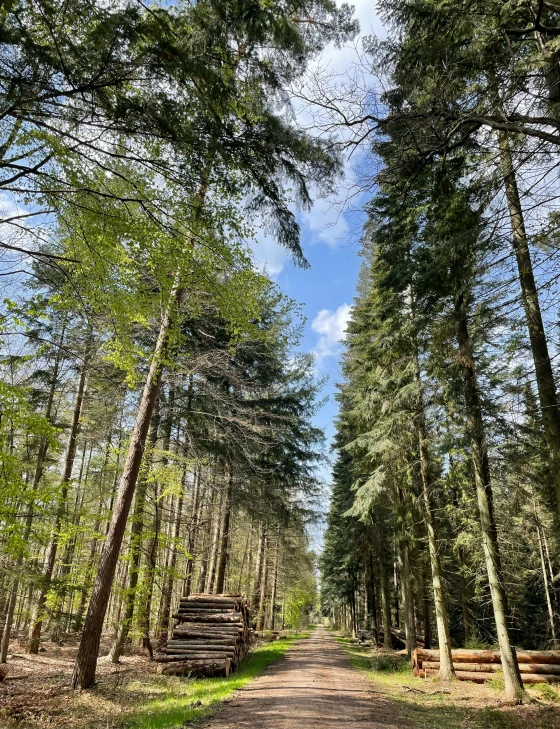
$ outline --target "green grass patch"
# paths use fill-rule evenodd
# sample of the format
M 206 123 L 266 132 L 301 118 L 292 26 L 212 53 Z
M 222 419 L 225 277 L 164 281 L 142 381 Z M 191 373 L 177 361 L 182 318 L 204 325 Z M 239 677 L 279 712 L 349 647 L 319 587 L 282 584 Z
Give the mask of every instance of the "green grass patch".
M 144 692 L 146 699 L 128 719 L 122 725 L 128 729 L 177 729 L 188 725 L 203 716 L 220 702 L 228 698 L 236 690 L 241 688 L 258 676 L 272 663 L 282 657 L 296 639 L 307 638 L 310 632 L 297 634 L 260 646 L 253 650 L 237 671 L 226 678 L 221 677 L 196 679 L 187 677 L 155 676 L 152 681 L 132 684 L 125 687 L 138 697 Z

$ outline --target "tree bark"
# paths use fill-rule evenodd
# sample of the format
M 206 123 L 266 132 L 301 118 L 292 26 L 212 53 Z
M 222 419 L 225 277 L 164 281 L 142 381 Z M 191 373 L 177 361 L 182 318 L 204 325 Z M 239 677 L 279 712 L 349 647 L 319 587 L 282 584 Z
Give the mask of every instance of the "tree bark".
M 524 699 L 526 695 L 522 683 L 515 651 L 511 643 L 507 621 L 508 611 L 507 593 L 504 587 L 499 546 L 493 508 L 493 498 L 482 414 L 477 385 L 475 363 L 471 350 L 468 328 L 466 305 L 463 294 L 456 296 L 455 306 L 459 352 L 459 359 L 463 375 L 467 420 L 471 443 L 472 457 L 484 552 L 504 676 L 506 697 L 513 699 Z
M 266 601 L 268 590 L 268 537 L 265 536 L 263 552 L 261 566 L 262 564 L 262 572 L 260 582 L 260 589 L 259 608 L 257 616 L 257 623 L 256 630 L 260 631 L 264 630 L 266 617 Z
M 379 557 L 378 562 L 379 566 L 380 580 L 381 605 L 382 609 L 383 635 L 383 647 L 388 650 L 392 648 L 391 639 L 391 619 L 388 578 L 386 563 L 385 559 L 383 533 L 381 522 L 379 520 L 376 525 Z
M 109 654 L 109 659 L 112 663 L 119 664 L 133 621 L 140 566 L 144 512 L 146 499 L 149 472 L 153 457 L 153 451 L 156 445 L 160 416 L 160 411 L 156 404 L 150 426 L 148 445 L 144 454 L 143 467 L 143 472 L 139 479 L 139 483 L 136 493 L 130 532 L 129 553 L 128 583 L 125 595 L 124 614 L 120 621 L 115 640 Z
M 186 253 L 194 247 L 194 238 L 190 235 L 186 240 L 185 254 L 179 264 L 162 318 L 156 344 L 140 402 L 115 504 L 90 601 L 72 678 L 72 687 L 90 688 L 94 686 L 98 654 L 104 620 L 118 559 L 135 490 L 152 414 L 159 391 L 162 373 L 176 311 L 180 305 L 184 294 L 183 273 L 188 257 Z M 205 199 L 214 156 L 213 150 L 207 158 L 195 202 L 197 209 L 201 210 Z
M 189 527 L 187 546 L 187 558 L 185 566 L 186 575 L 184 589 L 184 595 L 189 596 L 191 592 L 193 565 L 193 555 L 196 543 L 198 532 L 198 525 L 200 517 L 201 499 L 201 471 L 199 468 L 195 474 L 194 490 L 192 498 L 191 519 Z
M 553 373 L 534 274 L 522 207 L 507 133 L 501 133 L 499 141 L 501 165 L 512 230 L 512 242 L 517 264 L 519 281 L 521 288 L 523 305 L 525 313 L 534 365 L 545 439 L 548 447 L 556 507 L 556 519 L 560 521 L 560 413 L 556 385 Z
M 220 539 L 222 520 L 222 509 L 224 494 L 220 491 L 215 516 L 214 527 L 210 557 L 208 565 L 208 572 L 206 586 L 206 593 L 213 593 L 219 547 L 220 549 Z
M 275 629 L 275 610 L 277 594 L 278 576 L 279 564 L 280 542 L 281 537 L 280 530 L 280 526 L 278 526 L 274 557 L 274 566 L 271 597 L 270 604 L 270 619 L 269 623 L 271 631 Z
M 224 592 L 225 577 L 229 554 L 228 549 L 230 534 L 231 507 L 233 483 L 233 472 L 230 463 L 228 474 L 228 484 L 224 498 L 223 513 L 223 519 L 221 529 L 221 541 L 219 553 L 219 561 L 216 582 L 216 592 L 219 594 Z
M 555 626 L 554 614 L 548 582 L 548 576 L 543 545 L 543 536 L 535 498 L 533 504 L 538 539 L 540 559 L 543 578 L 543 583 L 547 605 L 552 640 L 553 640 L 555 648 L 557 646 L 557 642 Z
M 259 611 L 260 605 L 262 568 L 265 550 L 266 538 L 266 528 L 263 523 L 260 530 L 259 542 L 257 552 L 257 558 L 255 570 L 255 577 L 251 602 L 251 610 L 256 619 Z

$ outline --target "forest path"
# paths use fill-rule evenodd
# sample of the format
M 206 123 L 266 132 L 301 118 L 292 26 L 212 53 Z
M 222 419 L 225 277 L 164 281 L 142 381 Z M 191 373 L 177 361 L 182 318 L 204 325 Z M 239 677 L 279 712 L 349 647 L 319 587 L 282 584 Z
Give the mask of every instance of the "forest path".
M 349 729 L 380 728 L 387 729 L 397 726 L 385 699 L 375 696 L 371 683 L 351 665 L 342 648 L 323 627 L 319 625 L 309 638 L 297 641 L 283 659 L 271 665 L 264 674 L 236 693 L 230 702 L 222 705 L 214 717 L 202 726 L 207 729 L 328 729 L 332 727 Z

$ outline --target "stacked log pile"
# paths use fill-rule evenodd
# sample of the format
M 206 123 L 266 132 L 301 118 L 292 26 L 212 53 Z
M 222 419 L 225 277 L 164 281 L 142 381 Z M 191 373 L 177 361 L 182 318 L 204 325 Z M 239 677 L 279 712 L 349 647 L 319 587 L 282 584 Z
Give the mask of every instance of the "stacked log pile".
M 497 672 L 501 671 L 501 660 L 499 651 L 485 650 L 453 649 L 452 654 L 453 665 L 458 679 L 482 683 L 493 678 Z M 516 650 L 522 681 L 527 684 L 560 682 L 560 650 L 540 651 Z M 436 677 L 439 672 L 439 650 L 429 650 L 418 648 L 413 652 L 412 661 L 414 675 L 422 677 Z
M 172 636 L 154 657 L 155 661 L 159 663 L 159 672 L 173 675 L 226 676 L 237 667 L 247 654 L 251 636 L 249 602 L 240 594 L 196 594 L 181 598 L 177 613 L 173 616 L 177 621 L 173 630 Z

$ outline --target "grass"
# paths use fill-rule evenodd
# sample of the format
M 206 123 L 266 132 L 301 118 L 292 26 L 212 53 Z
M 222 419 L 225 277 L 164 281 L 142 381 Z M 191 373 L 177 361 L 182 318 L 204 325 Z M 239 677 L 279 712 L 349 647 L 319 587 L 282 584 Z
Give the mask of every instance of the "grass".
M 161 676 L 155 676 L 150 683 L 130 684 L 127 688 L 136 694 L 146 693 L 150 695 L 122 725 L 128 729 L 174 729 L 186 726 L 202 717 L 230 696 L 262 673 L 266 667 L 283 656 L 295 640 L 309 637 L 309 632 L 297 634 L 257 647 L 244 662 L 238 671 L 225 678 L 205 678 L 197 679 Z
M 385 652 L 372 652 L 371 648 L 358 645 L 349 638 L 336 638 L 342 644 L 353 666 L 364 673 L 372 682 L 379 708 L 378 724 L 384 726 L 384 714 L 388 726 L 418 727 L 424 729 L 557 729 L 560 725 L 560 711 L 554 706 L 560 698 L 553 688 L 544 684 L 530 690 L 531 701 L 529 705 L 517 707 L 499 706 L 503 698 L 498 686 L 480 685 L 467 682 L 453 682 L 447 687 L 441 687 L 438 682 L 415 677 L 406 656 Z M 494 680 L 497 685 L 499 677 Z

